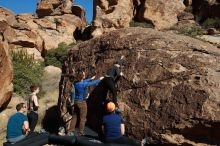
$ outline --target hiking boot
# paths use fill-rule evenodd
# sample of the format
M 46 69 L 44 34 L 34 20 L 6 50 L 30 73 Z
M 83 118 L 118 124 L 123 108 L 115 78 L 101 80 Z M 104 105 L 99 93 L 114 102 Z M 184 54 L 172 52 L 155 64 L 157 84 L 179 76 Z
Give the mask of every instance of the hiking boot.
M 142 138 L 141 145 L 141 146 L 145 146 L 147 144 L 147 140 L 146 136 L 143 140 Z
M 78 136 L 84 136 L 85 134 L 81 132 L 78 132 Z
M 64 127 L 60 127 L 59 130 L 58 135 L 62 135 L 61 136 L 65 135 L 65 128 Z

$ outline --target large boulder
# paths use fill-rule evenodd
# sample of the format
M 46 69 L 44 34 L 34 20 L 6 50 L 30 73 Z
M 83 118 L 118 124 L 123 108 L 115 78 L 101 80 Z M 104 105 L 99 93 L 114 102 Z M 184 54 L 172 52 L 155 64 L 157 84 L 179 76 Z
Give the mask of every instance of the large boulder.
M 1 25 L 0 30 L 1 33 L 5 31 L 8 26 L 7 20 L 3 17 L 0 17 L 0 27 Z
M 38 34 L 43 40 L 43 48 L 44 50 L 48 50 L 53 48 L 57 48 L 59 43 L 65 42 L 65 43 L 69 44 L 75 41 L 76 41 L 74 37 L 74 33 L 78 27 L 79 28 L 82 29 L 85 25 L 85 23 L 78 17 L 74 15 L 69 14 L 65 14 L 62 16 L 47 16 L 43 18 L 40 20 L 35 20 L 41 27 L 43 29 L 37 29 L 35 30 Z
M 76 16 L 77 16 L 86 22 L 85 13 L 86 13 L 84 8 L 78 5 L 74 5 L 72 8 L 72 13 Z
M 132 0 L 113 0 L 115 1 L 109 0 L 94 0 L 94 10 L 93 29 L 92 36 L 95 37 L 107 32 L 117 29 L 127 27 L 129 27 L 129 24 L 133 17 L 133 4 Z
M 45 128 L 46 128 L 46 130 L 50 129 L 49 127 L 55 123 L 57 121 L 59 121 L 59 119 L 57 115 L 57 113 L 52 110 L 56 104 L 57 104 L 57 100 L 59 95 L 59 82 L 61 75 L 61 69 L 53 66 L 48 66 L 44 68 L 44 73 L 42 78 L 43 80 L 41 84 L 41 92 L 45 94 L 42 96 L 39 95 L 39 107 L 40 105 L 39 112 L 39 121 L 38 123 Z M 51 117 L 53 114 L 54 119 L 51 119 Z M 47 120 L 51 121 L 49 122 L 49 124 Z M 48 112 L 50 113 L 48 116 Z M 45 118 L 47 119 L 45 122 Z M 53 111 L 51 112 L 50 112 L 51 110 Z M 54 128 L 53 125 L 52 127 Z
M 164 143 L 169 142 L 163 134 L 171 136 L 177 134 L 182 137 L 185 141 L 216 144 L 220 142 L 220 138 L 218 133 L 220 122 L 220 67 L 220 50 L 210 44 L 185 36 L 175 34 L 171 32 L 160 32 L 152 29 L 134 28 L 127 28 L 110 32 L 103 35 L 80 44 L 76 46 L 69 52 L 63 68 L 63 75 L 73 74 L 77 70 L 83 67 L 89 76 L 96 74 L 98 77 L 104 75 L 110 66 L 123 55 L 124 57 L 124 66 L 121 68 L 125 75 L 118 82 L 118 96 L 119 105 L 122 110 L 122 114 L 125 120 L 126 134 L 127 135 L 140 140 L 146 136 L 149 143 Z M 101 123 L 102 105 L 103 97 L 99 97 L 98 85 L 91 93 L 88 102 L 88 116 L 87 123 L 97 131 Z M 65 91 L 60 90 L 60 97 L 64 97 Z M 60 87 L 64 87 L 64 82 L 61 81 Z
M 49 0 L 51 1 L 46 0 L 42 0 L 38 3 L 36 12 L 38 15 L 38 17 L 40 17 L 56 15 L 68 14 L 72 13 L 72 9 L 73 3 L 71 0 Z
M 48 66 L 44 68 L 43 80 L 42 83 L 41 88 L 42 86 L 42 93 L 43 91 L 45 98 L 46 96 L 49 100 L 52 99 L 56 99 L 56 101 L 58 96 L 59 90 L 59 84 L 61 73 L 61 69 L 57 67 L 52 66 Z
M 0 10 L 1 14 L 0 12 L 1 15 L 5 15 L 6 17 L 9 16 L 7 17 L 14 16 L 15 16 L 15 14 L 9 10 L 5 8 L 0 6 Z
M 10 101 L 13 89 L 12 79 L 13 79 L 12 65 L 9 54 L 8 46 L 7 42 L 4 42 L 0 41 L 0 70 L 1 74 L 0 79 L 0 109 L 6 108 L 5 107 L 8 103 Z
M 25 50 L 27 50 L 28 54 L 34 54 L 36 60 L 43 60 L 42 55 L 41 57 L 41 53 L 43 50 L 43 41 L 42 39 L 35 30 L 23 30 L 13 29 L 12 27 L 8 27 L 4 32 L 3 34 L 4 38 L 9 44 L 9 48 L 14 51 L 18 51 L 22 49 Z
M 9 10 L 5 8 L 1 7 L 0 8 L 0 15 L 1 19 L 2 19 L 6 20 L 7 24 L 9 24 L 11 26 L 15 25 L 13 24 L 17 22 L 16 18 L 16 14 L 15 14 Z
M 9 10 L 5 8 L 1 7 L 0 8 L 0 32 L 3 33 L 9 25 L 13 23 L 15 20 L 15 14 L 13 13 Z
M 183 3 L 183 1 L 177 0 L 171 0 L 167 1 L 161 0 L 148 0 L 144 1 L 141 1 L 138 12 L 137 13 L 137 19 L 140 21 L 149 21 L 154 25 L 156 29 L 166 29 L 171 27 L 174 25 L 178 22 L 177 15 L 185 9 L 185 7 Z

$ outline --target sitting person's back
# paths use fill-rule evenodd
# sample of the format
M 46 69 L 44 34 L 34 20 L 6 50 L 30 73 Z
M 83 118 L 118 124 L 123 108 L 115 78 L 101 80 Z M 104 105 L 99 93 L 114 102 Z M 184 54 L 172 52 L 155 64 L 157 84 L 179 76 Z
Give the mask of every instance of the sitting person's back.
M 104 127 L 105 138 L 107 141 L 110 140 L 116 139 L 121 137 L 123 135 L 121 131 L 121 124 L 123 124 L 123 120 L 122 117 L 117 114 L 116 115 L 113 111 L 112 113 L 110 113 L 107 115 L 103 117 L 103 125 L 105 128 Z
M 131 145 L 140 145 L 133 141 L 133 140 L 128 138 L 122 135 L 126 134 L 125 133 L 125 128 L 123 118 L 119 115 L 115 113 L 115 104 L 113 102 L 109 102 L 107 105 L 107 108 L 108 114 L 103 117 L 103 123 L 102 121 L 103 126 L 103 130 L 104 134 L 105 142 L 110 143 L 126 144 Z

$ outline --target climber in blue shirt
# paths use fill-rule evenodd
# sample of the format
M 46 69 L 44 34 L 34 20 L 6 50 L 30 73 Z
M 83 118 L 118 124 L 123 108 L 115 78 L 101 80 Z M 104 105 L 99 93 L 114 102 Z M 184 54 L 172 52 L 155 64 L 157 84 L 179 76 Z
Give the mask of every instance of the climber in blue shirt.
M 74 83 L 75 91 L 75 95 L 72 95 L 72 101 L 74 101 L 74 112 L 72 116 L 73 116 L 71 123 L 70 131 L 73 131 L 70 133 L 74 133 L 75 131 L 75 127 L 77 120 L 77 112 L 79 112 L 80 123 L 79 124 L 79 135 L 84 135 L 84 131 L 86 119 L 87 113 L 87 106 L 86 99 L 88 98 L 87 89 L 89 86 L 93 86 L 98 84 L 104 77 L 100 77 L 99 79 L 95 80 L 95 76 L 89 79 L 85 79 L 85 72 L 83 71 L 79 71 L 77 74 L 76 79 L 77 77 L 77 82 Z
M 77 81 L 74 85 L 75 89 L 75 94 L 74 101 L 79 101 L 77 100 L 81 101 L 86 100 L 86 99 L 88 96 L 87 91 L 87 87 L 91 86 L 96 85 L 101 81 L 100 79 L 94 80 L 95 76 L 92 76 L 94 77 L 88 79 L 82 80 L 78 82 Z

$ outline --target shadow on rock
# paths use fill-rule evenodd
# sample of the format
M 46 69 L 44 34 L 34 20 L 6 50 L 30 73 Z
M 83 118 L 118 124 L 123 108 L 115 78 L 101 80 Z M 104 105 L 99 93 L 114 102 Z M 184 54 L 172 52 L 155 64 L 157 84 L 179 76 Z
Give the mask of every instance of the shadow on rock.
M 107 101 L 106 100 L 107 92 L 103 91 L 106 90 L 103 84 L 104 84 L 104 78 L 99 84 L 99 85 L 95 87 L 93 91 L 91 93 L 88 99 L 87 100 L 88 109 L 87 120 L 87 124 L 91 129 L 100 134 L 101 132 L 102 134 L 101 126 L 102 122 L 102 118 L 105 113 L 105 109 L 104 106 Z
M 52 133 L 58 133 L 58 130 L 61 125 L 62 125 L 62 121 L 59 115 L 60 115 L 59 112 L 58 106 L 53 106 L 47 110 L 44 117 L 42 121 L 42 126 L 47 132 Z

